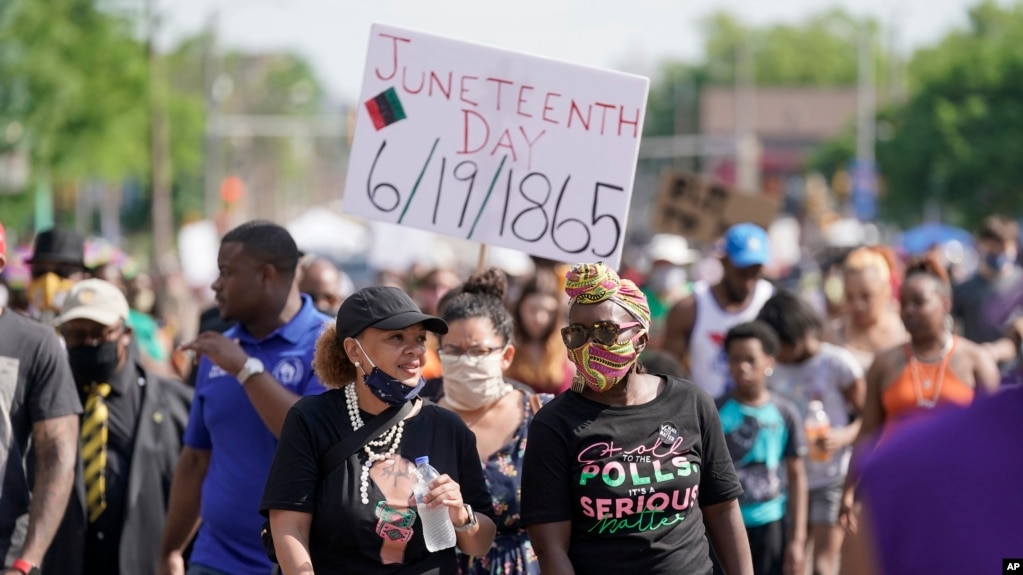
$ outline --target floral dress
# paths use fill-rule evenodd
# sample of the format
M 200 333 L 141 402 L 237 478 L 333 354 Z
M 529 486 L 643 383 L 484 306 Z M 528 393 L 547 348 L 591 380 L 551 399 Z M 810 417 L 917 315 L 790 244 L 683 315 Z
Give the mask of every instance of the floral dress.
M 526 532 L 520 523 L 520 494 L 522 464 L 527 442 L 527 436 L 529 425 L 535 413 L 534 405 L 544 405 L 554 396 L 549 394 L 537 394 L 537 399 L 531 399 L 532 393 L 524 393 L 524 418 L 510 441 L 490 457 L 483 465 L 488 489 L 492 495 L 497 533 L 491 549 L 486 557 L 471 557 L 459 553 L 459 572 L 464 575 L 540 575 L 540 567 Z

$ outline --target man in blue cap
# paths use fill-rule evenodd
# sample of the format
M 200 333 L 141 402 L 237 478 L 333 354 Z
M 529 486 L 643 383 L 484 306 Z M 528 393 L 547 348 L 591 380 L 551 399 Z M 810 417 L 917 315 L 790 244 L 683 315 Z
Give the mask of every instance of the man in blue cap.
M 767 234 L 763 228 L 751 223 L 738 223 L 729 228 L 724 236 L 721 260 L 724 275 L 713 287 L 699 281 L 694 285 L 693 293 L 673 306 L 666 323 L 665 348 L 673 353 L 689 370 L 691 380 L 715 398 L 722 396 L 726 391 L 729 379 L 727 361 L 722 348 L 724 336 L 731 327 L 755 319 L 761 307 L 774 293 L 774 286 L 762 278 L 764 266 L 770 261 L 770 248 Z

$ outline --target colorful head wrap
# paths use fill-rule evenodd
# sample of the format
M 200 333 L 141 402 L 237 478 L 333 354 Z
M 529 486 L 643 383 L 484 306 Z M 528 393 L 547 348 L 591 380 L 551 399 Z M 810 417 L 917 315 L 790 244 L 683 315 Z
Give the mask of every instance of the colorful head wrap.
M 616 271 L 601 263 L 580 264 L 567 273 L 565 291 L 570 298 L 572 304 L 590 305 L 610 300 L 627 311 L 646 328 L 650 327 L 651 316 L 647 298 L 631 280 L 620 278 Z

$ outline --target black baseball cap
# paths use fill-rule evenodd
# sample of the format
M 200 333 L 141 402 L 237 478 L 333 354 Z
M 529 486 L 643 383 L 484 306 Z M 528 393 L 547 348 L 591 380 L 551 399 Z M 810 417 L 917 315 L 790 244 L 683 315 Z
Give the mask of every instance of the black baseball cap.
M 445 335 L 448 331 L 448 325 L 443 319 L 423 313 L 417 304 L 401 289 L 389 286 L 373 286 L 359 290 L 344 300 L 336 316 L 336 329 L 339 340 L 356 336 L 368 327 L 389 330 L 403 329 L 422 322 L 428 331 Z

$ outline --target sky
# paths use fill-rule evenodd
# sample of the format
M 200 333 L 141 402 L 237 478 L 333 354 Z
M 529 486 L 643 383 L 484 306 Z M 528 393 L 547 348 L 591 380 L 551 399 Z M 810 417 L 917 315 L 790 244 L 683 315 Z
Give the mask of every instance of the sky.
M 749 24 L 797 23 L 810 15 L 838 5 L 857 16 L 872 16 L 896 30 L 897 45 L 903 53 L 938 41 L 948 30 L 965 25 L 967 10 L 980 0 L 516 0 L 504 3 L 480 0 L 156 0 L 163 19 L 163 44 L 212 25 L 222 47 L 261 51 L 294 50 L 310 59 L 334 100 L 351 101 L 358 98 L 371 22 L 380 22 L 594 67 L 617 69 L 650 75 L 656 70 L 658 62 L 671 57 L 694 61 L 701 57 L 703 41 L 699 30 L 702 19 L 719 9 L 729 10 Z

